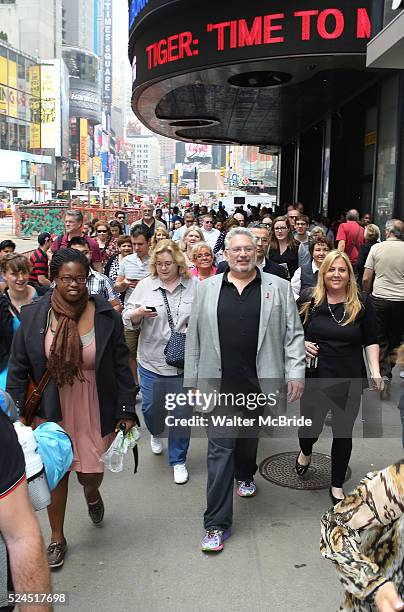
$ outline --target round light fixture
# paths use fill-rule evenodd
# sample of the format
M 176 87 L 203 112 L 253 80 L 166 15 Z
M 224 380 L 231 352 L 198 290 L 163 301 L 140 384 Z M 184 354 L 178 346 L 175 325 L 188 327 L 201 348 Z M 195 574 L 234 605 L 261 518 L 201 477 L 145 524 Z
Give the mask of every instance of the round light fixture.
M 255 88 L 274 87 L 279 86 L 291 80 L 292 75 L 284 72 L 274 71 L 257 71 L 253 72 L 249 72 L 237 74 L 229 78 L 228 83 L 236 87 L 245 88 Z

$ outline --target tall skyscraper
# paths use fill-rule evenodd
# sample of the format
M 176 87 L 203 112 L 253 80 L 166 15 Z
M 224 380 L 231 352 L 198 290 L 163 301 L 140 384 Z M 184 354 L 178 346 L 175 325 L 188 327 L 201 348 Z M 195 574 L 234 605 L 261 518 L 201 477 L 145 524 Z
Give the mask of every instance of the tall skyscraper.
M 62 42 L 62 0 L 15 0 L 9 3 L 0 2 L 0 28 L 7 36 L 7 40 L 13 47 L 34 57 L 42 59 L 60 58 Z

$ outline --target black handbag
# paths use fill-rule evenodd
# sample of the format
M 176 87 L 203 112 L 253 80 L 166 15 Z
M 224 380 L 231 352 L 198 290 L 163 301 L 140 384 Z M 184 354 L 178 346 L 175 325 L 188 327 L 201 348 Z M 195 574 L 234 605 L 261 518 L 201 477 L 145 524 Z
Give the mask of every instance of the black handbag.
M 168 318 L 169 325 L 171 330 L 171 336 L 164 350 L 164 353 L 167 365 L 180 369 L 184 369 L 186 333 L 178 332 L 175 328 L 174 324 L 165 289 L 159 288 L 163 296 Z

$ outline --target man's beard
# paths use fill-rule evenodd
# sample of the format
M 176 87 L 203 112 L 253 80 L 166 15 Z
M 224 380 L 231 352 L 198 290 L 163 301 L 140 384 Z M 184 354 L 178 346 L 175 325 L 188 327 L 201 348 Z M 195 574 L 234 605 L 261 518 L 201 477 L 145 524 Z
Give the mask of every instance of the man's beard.
M 253 259 L 252 259 L 248 267 L 249 268 L 241 268 L 240 264 L 236 264 L 232 266 L 232 270 L 233 270 L 238 273 L 251 272 L 255 269 L 256 265 L 256 258 L 255 258 Z

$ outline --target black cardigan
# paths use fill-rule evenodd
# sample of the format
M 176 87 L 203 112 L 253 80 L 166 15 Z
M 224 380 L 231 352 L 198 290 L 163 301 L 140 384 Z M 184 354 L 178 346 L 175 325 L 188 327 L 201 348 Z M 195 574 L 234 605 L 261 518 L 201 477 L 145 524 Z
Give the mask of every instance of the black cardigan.
M 103 297 L 95 295 L 90 297 L 95 303 L 96 371 L 96 380 L 100 409 L 101 431 L 102 437 L 114 431 L 116 422 L 119 418 L 135 418 L 135 390 L 133 378 L 128 365 L 129 353 L 124 340 L 122 318 Z M 21 317 L 21 324 L 15 335 L 11 351 L 7 381 L 7 389 L 21 412 L 24 403 L 29 374 L 38 384 L 46 369 L 45 342 L 46 323 L 50 306 L 51 290 L 40 301 L 22 308 Z M 55 380 L 51 379 L 44 391 L 38 416 L 48 421 L 61 422 L 62 417 L 58 390 Z
M 13 316 L 9 309 L 9 303 L 6 296 L 4 294 L 0 296 L 0 371 L 4 370 L 8 363 L 10 354 L 13 337 Z

